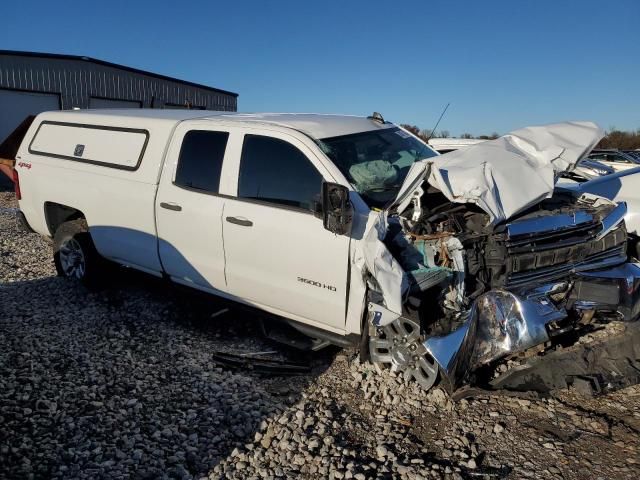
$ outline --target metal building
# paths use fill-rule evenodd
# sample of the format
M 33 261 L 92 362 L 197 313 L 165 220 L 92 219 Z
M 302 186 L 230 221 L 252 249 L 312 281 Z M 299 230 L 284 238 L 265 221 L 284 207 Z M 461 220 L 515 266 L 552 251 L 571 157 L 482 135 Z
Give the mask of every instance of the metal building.
M 49 110 L 103 108 L 188 108 L 227 111 L 237 111 L 237 93 L 227 91 L 86 57 L 65 55 L 0 50 L 0 142 L 16 128 L 25 117 Z

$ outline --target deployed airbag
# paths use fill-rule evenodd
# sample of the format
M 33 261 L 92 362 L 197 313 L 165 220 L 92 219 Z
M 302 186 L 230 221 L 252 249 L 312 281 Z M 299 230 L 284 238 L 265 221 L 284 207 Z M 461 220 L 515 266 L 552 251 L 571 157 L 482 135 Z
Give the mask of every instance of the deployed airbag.
M 355 183 L 359 186 L 361 190 L 367 190 L 383 184 L 390 184 L 397 179 L 398 174 L 396 169 L 388 161 L 380 160 L 373 161 L 356 164 L 350 167 L 349 172 Z

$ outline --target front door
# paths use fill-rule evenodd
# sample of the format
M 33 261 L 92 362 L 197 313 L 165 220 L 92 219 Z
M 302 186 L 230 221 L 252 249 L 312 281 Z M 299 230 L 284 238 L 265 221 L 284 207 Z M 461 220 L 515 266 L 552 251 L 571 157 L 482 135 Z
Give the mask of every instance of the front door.
M 259 134 L 247 133 L 244 137 L 240 161 L 237 192 L 237 197 L 226 199 L 223 217 L 223 230 L 226 261 L 226 276 L 229 293 L 306 323 L 339 332 L 344 331 L 348 276 L 349 236 L 336 236 L 324 229 L 322 219 L 313 214 L 319 201 L 323 176 L 319 170 L 322 166 L 311 150 L 294 138 L 284 134 L 270 133 Z

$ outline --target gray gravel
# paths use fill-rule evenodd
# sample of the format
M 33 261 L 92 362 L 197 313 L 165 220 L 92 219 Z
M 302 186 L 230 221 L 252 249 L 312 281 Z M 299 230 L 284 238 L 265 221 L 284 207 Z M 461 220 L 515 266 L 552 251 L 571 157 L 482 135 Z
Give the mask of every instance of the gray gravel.
M 440 388 L 427 393 L 386 371 L 378 372 L 349 351 L 313 356 L 313 373 L 295 377 L 264 377 L 249 371 L 228 371 L 212 364 L 212 351 L 259 352 L 275 348 L 261 339 L 251 318 L 238 311 L 210 319 L 219 307 L 215 301 L 187 294 L 137 274 L 123 272 L 115 285 L 95 293 L 55 277 L 49 244 L 38 236 L 16 233 L 13 195 L 0 192 L 0 478 L 358 478 L 538 478 L 543 479 L 640 478 L 640 388 L 636 386 L 588 401 L 567 391 L 548 399 L 502 396 L 480 397 L 453 403 Z

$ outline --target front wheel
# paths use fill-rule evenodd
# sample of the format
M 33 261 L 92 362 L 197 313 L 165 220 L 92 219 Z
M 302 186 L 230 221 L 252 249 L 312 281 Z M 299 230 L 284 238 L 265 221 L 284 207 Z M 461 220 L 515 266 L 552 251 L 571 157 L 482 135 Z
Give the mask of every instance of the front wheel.
M 92 240 L 85 221 L 80 219 L 63 223 L 56 231 L 53 238 L 54 250 L 54 262 L 58 275 L 80 282 L 87 286 L 95 286 L 105 278 L 106 262 L 97 251 Z
M 371 362 L 382 367 L 387 366 L 393 371 L 400 373 L 406 380 L 414 379 L 424 390 L 429 390 L 435 383 L 438 377 L 439 371 L 438 365 L 422 343 L 424 339 L 420 333 L 420 325 L 412 319 L 400 317 L 386 326 L 377 328 L 374 335 L 369 338 L 369 353 Z

